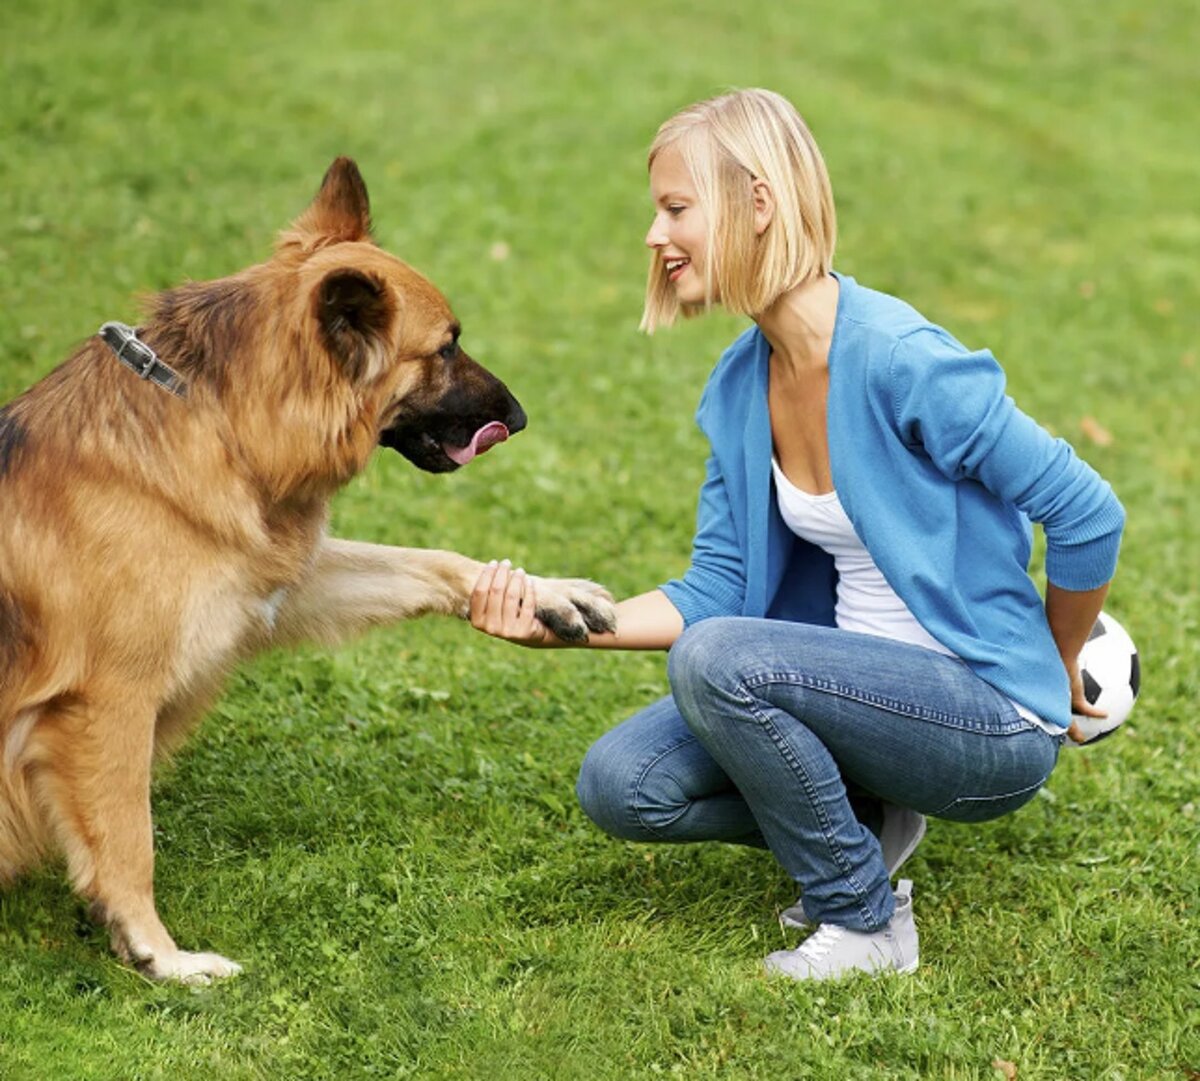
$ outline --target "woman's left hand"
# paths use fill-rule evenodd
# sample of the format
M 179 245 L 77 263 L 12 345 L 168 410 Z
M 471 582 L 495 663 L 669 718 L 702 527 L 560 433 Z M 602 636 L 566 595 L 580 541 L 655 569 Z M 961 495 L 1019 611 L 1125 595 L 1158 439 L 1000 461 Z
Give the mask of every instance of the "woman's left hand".
M 1107 716 L 1107 712 L 1092 705 L 1086 698 L 1082 677 L 1077 659 L 1073 662 L 1064 662 L 1069 677 L 1071 692 L 1071 710 L 1072 714 L 1095 718 L 1102 718 Z M 1085 740 L 1074 721 L 1068 729 L 1068 736 L 1077 743 L 1083 743 Z
M 1069 678 L 1072 713 L 1085 717 L 1101 718 L 1107 715 L 1105 711 L 1097 709 L 1087 701 L 1078 662 L 1079 654 L 1090 633 L 1101 610 L 1108 590 L 1108 584 L 1086 591 L 1069 591 L 1048 582 L 1046 592 L 1046 612 L 1048 623 Z M 1068 734 L 1077 744 L 1085 741 L 1074 721 L 1068 729 Z

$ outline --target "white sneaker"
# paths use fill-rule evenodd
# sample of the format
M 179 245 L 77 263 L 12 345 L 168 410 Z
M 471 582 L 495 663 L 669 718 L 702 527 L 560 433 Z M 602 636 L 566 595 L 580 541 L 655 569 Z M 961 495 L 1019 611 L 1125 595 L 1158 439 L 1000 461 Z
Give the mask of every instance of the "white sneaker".
M 895 912 L 886 927 L 876 932 L 862 932 L 824 923 L 796 949 L 771 953 L 764 961 L 768 974 L 778 974 L 801 980 L 821 980 L 843 978 L 862 971 L 876 976 L 890 970 L 906 974 L 916 971 L 919 963 L 919 942 L 914 920 L 911 898 L 912 881 L 902 879 L 895 893 L 896 905 Z
M 916 811 L 884 801 L 882 809 L 882 823 L 879 840 L 889 879 L 895 875 L 916 849 L 926 833 L 926 818 Z M 796 929 L 804 929 L 812 926 L 804 912 L 801 901 L 797 900 L 794 904 L 780 913 L 780 921 L 783 926 Z

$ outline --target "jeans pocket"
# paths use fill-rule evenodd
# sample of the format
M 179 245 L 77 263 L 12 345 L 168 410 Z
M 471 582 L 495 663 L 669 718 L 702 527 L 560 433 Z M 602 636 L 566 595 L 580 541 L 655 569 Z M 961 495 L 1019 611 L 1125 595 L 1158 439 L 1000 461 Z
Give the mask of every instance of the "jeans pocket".
M 962 796 L 952 801 L 943 808 L 932 812 L 934 817 L 947 820 L 965 823 L 982 822 L 997 818 L 1016 810 L 1032 799 L 1045 782 L 1045 777 L 1035 784 L 1012 792 L 998 795 L 976 796 Z

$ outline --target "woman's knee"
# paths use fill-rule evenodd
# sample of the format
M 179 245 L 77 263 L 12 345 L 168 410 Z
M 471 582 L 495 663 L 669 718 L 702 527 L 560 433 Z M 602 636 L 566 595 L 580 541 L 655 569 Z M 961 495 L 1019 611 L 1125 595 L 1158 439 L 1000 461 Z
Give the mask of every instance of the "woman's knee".
M 691 698 L 697 693 L 703 694 L 713 684 L 714 678 L 724 666 L 737 642 L 736 624 L 742 622 L 734 618 L 717 617 L 701 621 L 686 628 L 672 646 L 668 656 L 668 677 L 676 702 L 680 703 L 682 691 L 684 698 Z
M 697 756 L 698 748 L 693 737 L 686 735 L 647 754 L 633 755 L 626 735 L 619 726 L 596 741 L 584 757 L 576 784 L 577 797 L 584 812 L 603 831 L 619 839 L 644 842 L 672 840 L 672 827 L 687 811 L 693 800 L 687 790 L 688 781 L 677 774 L 680 769 L 690 778 L 688 762 Z
M 672 646 L 668 659 L 668 676 L 672 692 L 679 709 L 692 731 L 700 735 L 706 723 L 717 720 L 726 711 L 709 708 L 719 699 L 727 706 L 731 695 L 736 693 L 742 662 L 742 645 L 745 641 L 746 620 L 735 617 L 718 617 L 704 620 L 688 627 Z
M 640 839 L 633 828 L 636 823 L 631 804 L 632 785 L 627 766 L 615 743 L 616 729 L 597 740 L 589 749 L 582 762 L 576 784 L 576 793 L 580 806 L 593 823 L 606 833 L 621 839 L 632 840 Z

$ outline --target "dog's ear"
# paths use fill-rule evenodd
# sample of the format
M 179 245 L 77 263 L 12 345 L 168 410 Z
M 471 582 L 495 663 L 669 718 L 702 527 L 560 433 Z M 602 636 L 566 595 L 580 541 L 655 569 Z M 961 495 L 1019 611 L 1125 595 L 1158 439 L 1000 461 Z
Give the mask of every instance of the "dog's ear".
M 282 237 L 284 243 L 298 241 L 306 247 L 314 242 L 330 242 L 371 240 L 370 206 L 366 186 L 355 162 L 347 157 L 339 157 L 331 165 L 314 200 Z
M 370 376 L 374 362 L 383 360 L 387 335 L 396 314 L 394 299 L 382 281 L 357 269 L 342 268 L 331 272 L 323 278 L 316 292 L 316 316 L 325 345 L 351 377 L 356 381 Z

